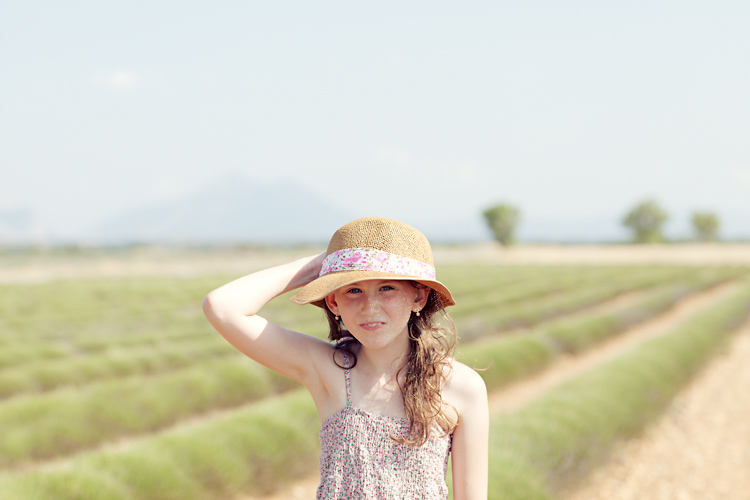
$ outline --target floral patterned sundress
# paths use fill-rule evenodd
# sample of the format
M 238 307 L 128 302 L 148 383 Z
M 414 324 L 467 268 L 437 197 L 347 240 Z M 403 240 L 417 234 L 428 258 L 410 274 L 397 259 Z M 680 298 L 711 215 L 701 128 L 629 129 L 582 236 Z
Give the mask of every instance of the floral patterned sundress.
M 408 420 L 403 418 L 371 414 L 352 405 L 349 363 L 345 354 L 344 359 L 347 405 L 322 423 L 320 432 L 321 454 L 319 462 L 321 479 L 317 492 L 317 499 L 332 500 L 373 499 L 379 500 L 448 499 L 448 490 L 445 479 L 452 440 L 452 435 L 443 436 L 439 429 L 435 430 L 425 444 L 419 447 L 395 442 L 390 436 L 402 437 L 407 435 L 409 428 Z

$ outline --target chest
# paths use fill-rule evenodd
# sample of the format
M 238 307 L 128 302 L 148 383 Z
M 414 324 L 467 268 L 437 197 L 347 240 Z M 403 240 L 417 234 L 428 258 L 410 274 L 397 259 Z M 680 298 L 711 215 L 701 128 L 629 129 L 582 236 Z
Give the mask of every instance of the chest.
M 406 416 L 404 409 L 403 399 L 400 388 L 395 380 L 381 377 L 370 377 L 364 371 L 359 371 L 355 368 L 350 371 L 349 386 L 351 402 L 354 407 L 359 408 L 371 414 L 402 418 Z

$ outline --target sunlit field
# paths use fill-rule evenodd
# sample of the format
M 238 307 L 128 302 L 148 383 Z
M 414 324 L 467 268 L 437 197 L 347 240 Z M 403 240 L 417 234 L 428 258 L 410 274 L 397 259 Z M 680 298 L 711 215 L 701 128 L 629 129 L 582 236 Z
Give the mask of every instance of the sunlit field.
M 80 272 L 80 277 L 66 275 L 65 259 L 60 259 L 50 280 L 41 276 L 0 282 L 0 496 L 3 500 L 64 499 L 150 500 L 167 499 L 233 499 L 243 495 L 262 496 L 317 473 L 319 419 L 308 395 L 297 383 L 277 375 L 238 354 L 208 325 L 200 308 L 205 293 L 239 275 L 237 270 L 206 265 L 137 273 Z M 576 357 L 614 338 L 636 325 L 666 312 L 688 297 L 733 283 L 725 298 L 660 337 L 643 343 L 544 394 L 517 411 L 492 413 L 490 499 L 556 499 L 558 492 L 602 462 L 613 443 L 643 429 L 748 316 L 750 304 L 749 268 L 742 265 L 650 264 L 512 264 L 488 262 L 447 261 L 439 267 L 439 279 L 450 287 L 458 303 L 449 310 L 461 338 L 457 358 L 479 369 L 491 393 L 550 368 L 558 359 Z M 318 308 L 293 305 L 286 296 L 277 298 L 263 312 L 267 319 L 325 339 L 327 323 Z M 19 277 L 20 257 L 6 256 L 3 269 Z M 77 257 L 74 269 L 86 269 Z

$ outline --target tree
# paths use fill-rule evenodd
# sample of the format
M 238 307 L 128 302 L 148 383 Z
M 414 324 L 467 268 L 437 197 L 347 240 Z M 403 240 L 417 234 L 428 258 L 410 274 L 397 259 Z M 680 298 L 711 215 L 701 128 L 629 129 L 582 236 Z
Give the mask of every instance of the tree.
M 668 220 L 668 216 L 664 209 L 654 200 L 646 200 L 636 206 L 627 214 L 623 220 L 623 224 L 633 231 L 633 243 L 650 243 L 663 242 L 662 226 Z
M 512 206 L 503 204 L 499 204 L 494 206 L 490 207 L 483 211 L 483 215 L 496 240 L 505 246 L 509 246 L 515 242 L 514 235 L 520 217 L 519 210 Z
M 718 218 L 715 214 L 708 212 L 695 212 L 691 218 L 696 240 L 705 242 L 714 241 L 717 239 L 720 223 Z

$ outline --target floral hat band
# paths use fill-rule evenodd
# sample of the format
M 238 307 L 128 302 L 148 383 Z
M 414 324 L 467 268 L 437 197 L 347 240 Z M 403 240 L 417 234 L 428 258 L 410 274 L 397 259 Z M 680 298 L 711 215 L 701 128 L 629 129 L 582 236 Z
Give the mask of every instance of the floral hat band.
M 331 253 L 324 259 L 319 276 L 323 276 L 330 273 L 341 271 L 374 271 L 400 275 L 410 276 L 434 280 L 437 274 L 434 267 L 418 260 L 376 249 L 360 248 L 346 248 Z

